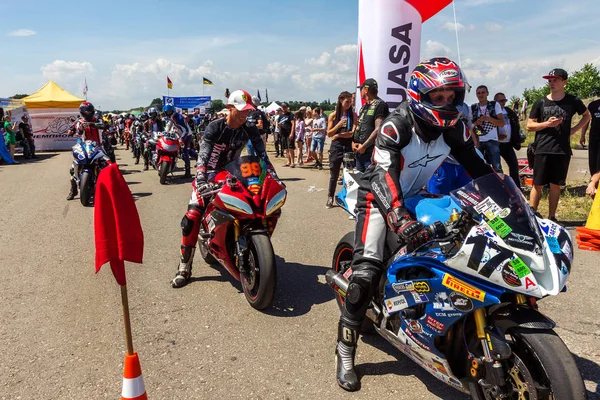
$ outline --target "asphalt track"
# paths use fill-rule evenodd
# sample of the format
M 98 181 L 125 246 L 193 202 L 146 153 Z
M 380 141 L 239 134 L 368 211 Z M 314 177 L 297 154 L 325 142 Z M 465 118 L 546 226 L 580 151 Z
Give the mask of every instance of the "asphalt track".
M 176 270 L 180 240 L 180 222 L 190 194 L 189 180 L 171 179 L 169 185 L 160 186 L 155 171 L 141 172 L 141 165 L 134 165 L 130 152 L 117 151 L 118 162 L 136 200 L 145 236 L 144 265 L 126 263 L 134 346 L 140 357 L 147 392 L 150 399 L 466 399 L 464 395 L 442 384 L 380 338 L 372 336 L 360 339 L 357 361 L 363 384 L 362 391 L 350 395 L 338 388 L 334 378 L 334 349 L 338 311 L 331 291 L 323 282 L 337 240 L 354 226 L 341 209 L 325 210 L 327 171 L 278 167 L 278 173 L 286 182 L 290 193 L 273 240 L 278 262 L 277 290 L 273 308 L 261 313 L 248 306 L 240 287 L 223 269 L 207 266 L 197 255 L 191 284 L 175 291 L 168 285 Z M 125 344 L 119 289 L 107 265 L 94 275 L 93 208 L 83 208 L 77 199 L 67 203 L 69 152 L 43 153 L 37 161 L 13 166 L 0 166 L 0 399 L 116 399 L 120 395 Z M 540 301 L 541 310 L 558 323 L 557 330 L 575 356 L 591 398 L 600 398 L 600 327 L 598 307 L 598 254 L 577 250 L 567 293 Z

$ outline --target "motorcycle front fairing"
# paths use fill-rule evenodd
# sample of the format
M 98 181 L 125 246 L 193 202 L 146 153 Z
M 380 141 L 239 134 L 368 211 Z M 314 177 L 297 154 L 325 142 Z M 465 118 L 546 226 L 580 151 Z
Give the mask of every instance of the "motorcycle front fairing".
M 472 276 L 488 280 L 507 290 L 539 298 L 557 294 L 565 287 L 571 267 L 573 257 L 571 237 L 566 230 L 553 222 L 536 217 L 520 191 L 509 176 L 498 174 L 490 174 L 475 180 L 471 183 L 450 193 L 454 198 L 468 212 L 480 219 L 480 223 L 472 228 L 465 239 L 460 250 L 446 262 L 448 266 Z

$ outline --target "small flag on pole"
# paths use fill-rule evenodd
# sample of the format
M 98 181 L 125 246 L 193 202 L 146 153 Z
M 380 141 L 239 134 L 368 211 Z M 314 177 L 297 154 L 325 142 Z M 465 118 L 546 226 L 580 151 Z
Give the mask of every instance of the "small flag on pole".
M 213 85 L 213 82 L 210 80 L 204 77 L 203 78 L 203 84 L 206 85 Z
M 85 98 L 86 96 L 87 98 L 88 88 L 86 78 L 84 78 L 83 94 Z
M 173 85 L 172 82 L 168 76 L 167 77 L 167 85 L 168 89 L 172 89 Z
M 265 92 L 266 100 L 267 104 L 269 102 L 268 95 L 268 91 L 266 87 Z
M 259 91 L 257 88 L 257 96 L 259 100 L 259 102 L 262 102 L 261 96 Z

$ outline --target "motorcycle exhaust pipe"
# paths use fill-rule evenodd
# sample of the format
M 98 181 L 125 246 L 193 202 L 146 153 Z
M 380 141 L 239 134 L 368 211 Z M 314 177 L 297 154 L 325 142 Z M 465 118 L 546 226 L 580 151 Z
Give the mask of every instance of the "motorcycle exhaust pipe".
M 345 299 L 347 291 L 348 290 L 349 282 L 343 275 L 342 273 L 336 273 L 334 270 L 330 269 L 325 274 L 327 284 L 337 293 Z M 380 308 L 372 301 L 366 313 L 367 318 L 371 319 L 372 321 L 377 322 L 378 318 L 381 314 Z
M 341 296 L 345 298 L 348 289 L 349 281 L 344 277 L 342 273 L 336 273 L 336 271 L 330 269 L 326 272 L 325 276 L 327 284 L 336 292 Z

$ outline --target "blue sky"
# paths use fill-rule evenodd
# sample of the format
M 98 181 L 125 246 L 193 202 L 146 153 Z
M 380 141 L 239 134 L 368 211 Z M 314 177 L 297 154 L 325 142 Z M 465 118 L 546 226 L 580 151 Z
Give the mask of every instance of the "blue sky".
M 122 109 L 146 105 L 154 98 L 166 94 L 166 75 L 174 82 L 173 95 L 208 95 L 222 99 L 225 88 L 243 88 L 254 94 L 259 88 L 264 101 L 264 88 L 268 87 L 270 100 L 314 100 L 335 99 L 341 90 L 351 90 L 355 83 L 358 0 L 251 1 L 144 1 L 62 2 L 32 1 L 10 2 L 0 1 L 13 17 L 3 19 L 0 29 L 4 60 L 0 65 L 0 97 L 34 92 L 51 78 L 74 94 L 81 95 L 83 80 L 87 79 L 89 100 L 105 110 Z M 600 39 L 597 28 L 598 0 L 582 0 L 572 3 L 556 0 L 455 0 L 462 65 L 472 85 L 487 84 L 492 94 L 501 90 L 509 96 L 522 94 L 523 88 L 545 84 L 540 77 L 554 67 L 562 67 L 572 72 L 588 61 L 600 67 Z M 420 57 L 447 56 L 458 61 L 452 6 L 448 7 L 423 25 Z M 215 85 L 202 87 L 202 76 L 212 80 Z M 475 101 L 474 92 L 467 99 Z

